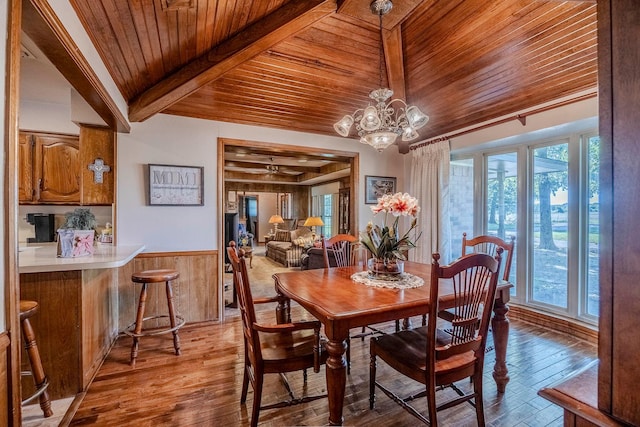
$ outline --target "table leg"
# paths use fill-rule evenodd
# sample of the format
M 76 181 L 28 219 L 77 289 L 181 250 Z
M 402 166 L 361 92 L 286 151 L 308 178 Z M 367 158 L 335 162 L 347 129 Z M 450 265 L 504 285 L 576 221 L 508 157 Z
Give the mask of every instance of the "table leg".
M 329 340 L 326 346 L 328 354 L 328 358 L 326 362 L 326 376 L 329 407 L 329 425 L 342 425 L 343 421 L 343 415 L 342 415 L 345 391 L 346 383 L 346 364 L 345 353 L 347 346 L 347 338 L 340 340 Z
M 509 381 L 508 371 L 506 363 L 506 353 L 508 341 L 509 326 L 509 322 L 506 315 L 509 310 L 508 306 L 500 299 L 496 299 L 493 310 L 494 314 L 491 322 L 496 356 L 493 374 L 493 377 L 497 385 L 497 392 L 504 393 L 506 385 Z
M 278 294 L 281 298 L 279 300 L 276 309 L 276 323 L 278 324 L 291 323 L 290 300 L 282 296 L 279 292 Z

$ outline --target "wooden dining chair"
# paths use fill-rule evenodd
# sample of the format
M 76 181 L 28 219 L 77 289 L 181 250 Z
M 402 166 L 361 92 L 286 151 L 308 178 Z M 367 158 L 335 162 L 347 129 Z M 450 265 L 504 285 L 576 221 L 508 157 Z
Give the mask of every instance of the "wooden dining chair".
M 356 246 L 360 240 L 356 237 L 348 234 L 339 234 L 327 239 L 323 237 L 321 238 L 325 268 L 334 267 L 344 267 L 357 264 L 358 259 L 357 256 L 358 254 Z M 334 262 L 330 262 L 330 257 Z
M 357 249 L 353 246 L 358 244 L 359 240 L 357 237 L 347 234 L 339 234 L 327 239 L 323 235 L 321 238 L 323 252 L 324 264 L 324 268 L 337 267 L 344 267 L 357 264 Z M 351 342 L 350 344 L 351 336 L 347 341 L 346 359 L 347 365 L 347 373 L 350 374 L 351 359 L 350 354 Z
M 479 252 L 488 254 L 495 257 L 497 253 L 497 248 L 502 247 L 504 251 L 502 257 L 504 261 L 502 264 L 502 280 L 509 281 L 510 272 L 515 243 L 515 236 L 511 235 L 508 242 L 498 237 L 489 235 L 480 235 L 473 238 L 467 239 L 467 234 L 463 232 L 462 245 L 462 251 L 461 253 L 463 256 L 470 252 Z
M 485 426 L 482 391 L 484 355 L 490 318 L 496 293 L 502 251 L 499 247 L 496 257 L 480 253 L 466 255 L 448 266 L 439 266 L 439 254 L 433 254 L 430 296 L 427 325 L 416 329 L 402 331 L 372 338 L 370 342 L 370 409 L 375 407 L 375 388 L 377 387 L 417 418 L 432 426 L 437 427 L 437 411 L 469 401 L 475 407 L 478 426 Z M 377 357 L 381 359 L 398 372 L 425 385 L 424 389 L 413 395 L 401 397 L 376 380 Z M 450 307 L 455 316 L 452 333 L 445 333 L 437 328 L 437 313 L 444 307 Z M 458 397 L 436 406 L 436 391 L 449 386 L 457 393 Z M 428 418 L 407 402 L 426 395 Z M 465 394 L 455 383 L 471 377 L 473 390 Z M 448 295 L 454 295 L 453 300 L 439 301 L 438 294 L 440 287 L 445 287 Z M 453 287 L 452 291 L 446 287 Z
M 305 396 L 300 398 L 295 397 L 284 373 L 303 370 L 305 385 L 307 377 L 306 370 L 311 367 L 317 374 L 321 364 L 326 362 L 327 354 L 324 348 L 324 343 L 320 339 L 321 322 L 313 321 L 265 324 L 258 323 L 253 305 L 279 301 L 281 297 L 259 298 L 253 299 L 251 291 L 243 249 L 236 250 L 235 242 L 231 242 L 227 252 L 231 265 L 238 296 L 238 305 L 241 312 L 245 353 L 244 358 L 244 371 L 241 398 L 242 405 L 246 402 L 249 382 L 251 383 L 254 393 L 251 421 L 251 427 L 258 426 L 259 410 L 285 407 L 326 397 L 326 395 Z M 264 374 L 279 373 L 289 396 L 288 400 L 272 404 L 261 406 Z
M 357 237 L 347 234 L 338 234 L 328 239 L 322 238 L 322 244 L 325 268 L 336 267 L 343 267 L 357 265 L 361 260 L 359 241 Z M 350 374 L 351 360 L 351 339 L 355 339 L 359 338 L 363 340 L 366 336 L 383 333 L 382 331 L 372 326 L 363 326 L 361 332 L 354 335 L 350 335 L 347 341 L 346 359 L 347 363 L 347 373 Z
M 498 237 L 489 235 L 480 235 L 467 240 L 467 233 L 463 233 L 462 244 L 462 257 L 468 253 L 485 253 L 491 256 L 496 256 L 498 248 L 503 248 L 502 257 L 504 261 L 501 265 L 502 275 L 501 279 L 505 281 L 509 281 L 510 272 L 515 243 L 515 236 L 511 236 L 508 242 Z M 450 322 L 453 316 L 450 310 L 443 310 L 437 314 L 440 318 Z M 486 350 L 491 352 L 492 347 Z

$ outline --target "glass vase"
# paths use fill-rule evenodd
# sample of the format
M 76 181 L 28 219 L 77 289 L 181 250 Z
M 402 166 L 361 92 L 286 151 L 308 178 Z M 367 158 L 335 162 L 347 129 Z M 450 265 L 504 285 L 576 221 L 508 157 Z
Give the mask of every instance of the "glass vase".
M 404 273 L 404 261 L 396 259 L 369 258 L 367 262 L 367 269 L 370 279 L 392 281 L 401 280 Z

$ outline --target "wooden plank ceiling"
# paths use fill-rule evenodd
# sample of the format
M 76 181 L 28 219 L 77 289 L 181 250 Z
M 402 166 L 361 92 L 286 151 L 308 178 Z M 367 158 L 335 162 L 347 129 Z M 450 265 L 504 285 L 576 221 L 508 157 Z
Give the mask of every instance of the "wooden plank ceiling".
M 172 0 L 70 0 L 129 106 L 129 120 L 142 121 L 158 112 L 336 136 L 332 125 L 344 115 L 369 104 L 368 93 L 379 86 L 380 73 L 386 87 L 388 73 L 391 88 L 430 116 L 430 122 L 419 132 L 422 140 L 431 138 L 587 90 L 596 91 L 597 75 L 596 1 L 504 0 L 490 3 L 485 0 L 396 0 L 393 10 L 384 19 L 384 50 L 389 61 L 381 74 L 379 65 L 380 39 L 376 16 L 370 12 L 368 0 Z

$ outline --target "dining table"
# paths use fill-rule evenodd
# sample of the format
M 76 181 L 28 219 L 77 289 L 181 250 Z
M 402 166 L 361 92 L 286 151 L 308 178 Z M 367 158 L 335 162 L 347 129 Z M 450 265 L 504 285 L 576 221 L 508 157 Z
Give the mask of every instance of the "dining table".
M 431 264 L 405 261 L 404 272 L 409 276 L 421 279 L 422 285 L 403 289 L 379 287 L 374 282 L 367 284 L 354 280 L 352 276 L 367 269 L 363 264 L 354 266 L 281 272 L 273 275 L 276 291 L 279 295 L 296 302 L 323 323 L 328 357 L 326 363 L 326 378 L 329 409 L 329 425 L 343 425 L 343 407 L 347 375 L 345 355 L 350 329 L 426 314 L 429 310 L 430 292 Z M 491 324 L 494 341 L 495 357 L 493 376 L 499 393 L 503 393 L 509 380 L 506 359 L 509 324 L 507 317 L 511 283 L 502 281 L 498 285 Z M 453 289 L 451 283 L 441 279 L 439 283 L 439 310 L 451 308 L 453 301 Z M 290 310 L 282 301 L 276 312 L 285 313 Z

